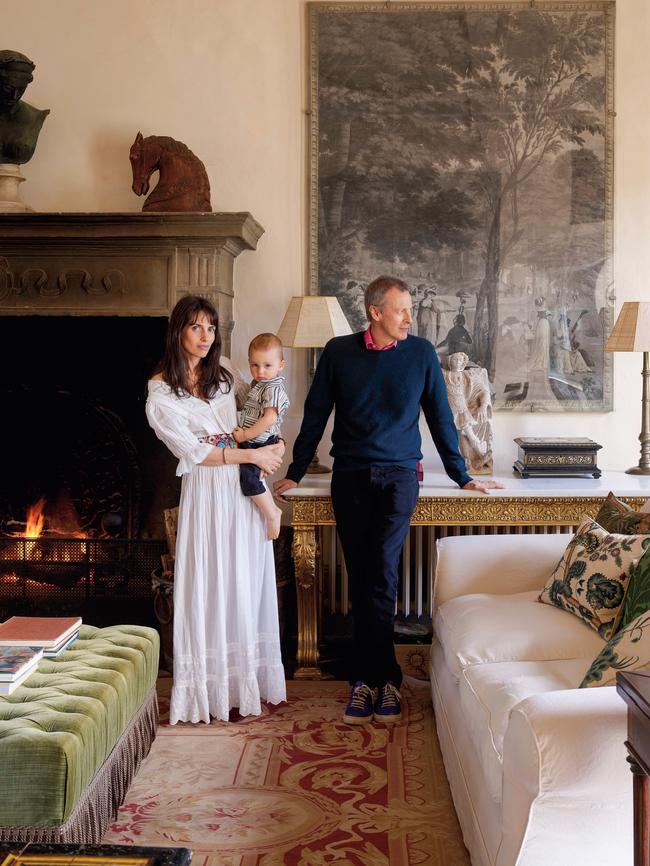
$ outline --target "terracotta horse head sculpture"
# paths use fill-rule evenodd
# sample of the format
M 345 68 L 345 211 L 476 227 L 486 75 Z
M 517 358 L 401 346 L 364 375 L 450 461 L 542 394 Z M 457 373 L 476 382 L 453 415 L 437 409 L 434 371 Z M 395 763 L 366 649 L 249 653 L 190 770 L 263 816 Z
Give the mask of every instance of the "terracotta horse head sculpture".
M 160 172 L 159 182 L 145 201 L 142 211 L 174 211 L 207 212 L 211 211 L 209 180 L 203 163 L 189 149 L 185 144 L 167 136 L 153 136 L 143 137 L 139 131 L 130 150 L 130 159 L 133 177 L 132 190 L 137 195 L 146 195 L 149 190 L 149 181 L 152 174 L 156 169 Z

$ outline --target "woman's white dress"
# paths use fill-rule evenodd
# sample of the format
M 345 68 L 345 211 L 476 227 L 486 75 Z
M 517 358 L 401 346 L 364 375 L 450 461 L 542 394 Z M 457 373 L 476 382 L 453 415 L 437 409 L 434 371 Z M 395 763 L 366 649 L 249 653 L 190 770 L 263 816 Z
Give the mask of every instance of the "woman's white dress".
M 192 397 L 178 398 L 163 381 L 149 380 L 146 415 L 156 434 L 179 459 L 177 474 L 182 476 L 175 557 L 174 610 L 174 677 L 169 721 L 210 722 L 210 717 L 227 721 L 230 709 L 237 706 L 242 715 L 261 713 L 261 699 L 275 704 L 286 699 L 284 671 L 281 661 L 274 560 L 272 543 L 266 539 L 266 522 L 252 501 L 241 493 L 238 466 L 199 466 L 215 447 L 199 441 L 199 437 L 232 431 L 237 424 L 236 395 L 248 388 L 226 358 L 221 361 L 236 377 L 231 393 L 220 392 L 208 402 Z

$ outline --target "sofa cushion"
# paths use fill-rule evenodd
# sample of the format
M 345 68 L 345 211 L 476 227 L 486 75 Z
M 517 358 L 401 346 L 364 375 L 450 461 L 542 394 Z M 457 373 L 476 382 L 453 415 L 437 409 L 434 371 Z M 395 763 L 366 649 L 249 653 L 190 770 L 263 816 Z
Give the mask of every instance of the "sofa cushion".
M 650 547 L 632 568 L 622 616 L 618 631 L 625 628 L 634 620 L 650 609 Z
M 555 569 L 549 577 L 539 597 L 540 602 L 560 608 L 582 619 L 607 640 L 615 633 L 622 616 L 625 597 L 632 569 L 650 543 L 650 536 L 610 533 L 590 518 L 585 516 Z
M 650 534 L 650 499 L 645 502 L 641 511 L 635 511 L 628 505 L 617 498 L 611 491 L 601 506 L 595 518 L 598 524 L 608 531 L 623 534 Z
M 512 709 L 521 701 L 533 695 L 578 687 L 590 662 L 589 658 L 525 662 L 508 662 L 477 665 L 465 669 L 459 683 L 460 701 L 464 719 L 475 747 L 489 794 L 497 802 L 501 802 L 503 742 Z
M 601 507 L 594 520 L 610 532 L 629 534 L 650 534 L 650 499 L 646 501 L 638 512 L 610 492 Z M 650 555 L 647 551 L 632 569 L 619 629 L 623 629 L 631 622 L 650 608 Z
M 646 611 L 617 633 L 603 648 L 593 661 L 579 686 L 584 687 L 615 685 L 616 672 L 620 670 L 631 671 L 650 666 L 650 612 Z
M 591 658 L 601 650 L 606 642 L 579 618 L 568 616 L 561 609 L 537 603 L 537 590 L 509 595 L 471 594 L 450 599 L 439 607 L 434 624 L 435 633 L 443 648 L 446 663 L 454 676 L 459 679 L 463 669 L 471 665 L 508 661 L 530 661 L 579 658 Z

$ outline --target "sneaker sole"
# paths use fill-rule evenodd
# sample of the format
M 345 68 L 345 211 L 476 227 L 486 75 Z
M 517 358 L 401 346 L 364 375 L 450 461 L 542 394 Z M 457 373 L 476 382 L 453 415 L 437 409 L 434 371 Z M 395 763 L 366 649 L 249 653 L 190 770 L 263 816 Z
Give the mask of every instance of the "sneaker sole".
M 382 722 L 390 724 L 396 723 L 401 721 L 402 716 L 400 712 L 400 714 L 388 716 L 379 714 L 374 714 L 374 720 L 378 722 Z
M 343 714 L 343 722 L 347 724 L 354 725 L 364 725 L 370 723 L 373 719 L 372 715 L 366 717 L 362 717 L 350 716 Z

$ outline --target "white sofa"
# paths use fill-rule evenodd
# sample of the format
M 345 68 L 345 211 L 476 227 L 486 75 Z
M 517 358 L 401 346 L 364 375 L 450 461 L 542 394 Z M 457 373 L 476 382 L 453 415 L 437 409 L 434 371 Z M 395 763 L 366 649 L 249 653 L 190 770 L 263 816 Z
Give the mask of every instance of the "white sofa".
M 626 706 L 613 687 L 577 689 L 590 664 L 605 643 L 593 629 L 571 614 L 535 600 L 570 539 L 569 535 L 519 535 L 450 537 L 439 542 L 434 592 L 434 636 L 430 674 L 437 729 L 453 799 L 473 866 L 633 866 L 632 777 L 626 759 Z

